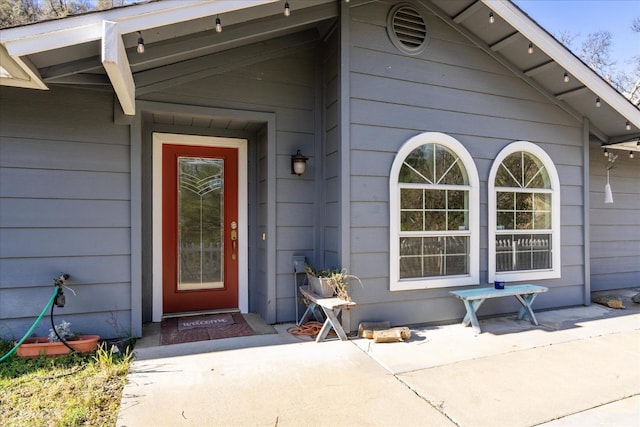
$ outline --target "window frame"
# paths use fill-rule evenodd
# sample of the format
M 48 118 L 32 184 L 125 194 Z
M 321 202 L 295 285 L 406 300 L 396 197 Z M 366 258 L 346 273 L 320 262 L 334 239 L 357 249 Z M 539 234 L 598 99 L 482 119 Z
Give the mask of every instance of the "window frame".
M 518 281 L 552 279 L 561 277 L 561 189 L 559 177 L 554 163 L 550 156 L 539 146 L 527 141 L 515 141 L 504 147 L 496 157 L 491 167 L 488 182 L 488 280 L 491 284 L 496 280 L 517 282 Z M 551 245 L 552 249 L 551 258 L 552 268 L 548 269 L 524 270 L 504 272 L 496 272 L 496 253 L 497 219 L 497 192 L 506 188 L 519 188 L 517 187 L 495 187 L 496 176 L 500 166 L 507 157 L 515 152 L 525 152 L 536 157 L 542 164 L 546 170 L 550 181 L 551 207 Z M 547 234 L 547 231 L 540 233 L 533 229 L 525 231 L 532 234 Z M 538 192 L 534 189 L 523 189 L 523 192 Z
M 389 180 L 390 228 L 390 264 L 390 291 L 399 291 L 475 285 L 479 284 L 480 249 L 479 198 L 479 179 L 476 167 L 472 157 L 465 147 L 453 137 L 439 132 L 425 132 L 411 138 L 404 143 L 397 153 L 391 168 Z M 399 247 L 400 231 L 401 193 L 398 179 L 401 168 L 406 158 L 412 151 L 421 146 L 434 143 L 441 145 L 455 153 L 466 170 L 468 180 L 469 204 L 469 273 L 464 275 L 440 276 L 431 278 L 409 279 L 400 279 L 400 252 Z M 451 185 L 452 190 L 460 186 Z

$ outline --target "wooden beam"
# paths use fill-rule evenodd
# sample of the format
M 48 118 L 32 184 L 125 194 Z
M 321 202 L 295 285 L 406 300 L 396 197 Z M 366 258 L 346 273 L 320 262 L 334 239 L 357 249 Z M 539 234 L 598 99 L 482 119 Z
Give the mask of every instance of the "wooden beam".
M 102 63 L 105 69 L 124 112 L 127 115 L 135 115 L 135 84 L 132 76 L 123 41 L 119 31 L 117 22 L 103 21 L 102 51 Z
M 577 96 L 582 95 L 588 92 L 590 90 L 585 86 L 580 86 L 580 87 L 563 92 L 556 94 L 556 98 L 560 100 L 563 100 Z
M 610 138 L 607 144 L 631 143 L 635 142 L 636 150 L 634 151 L 640 151 L 640 146 L 639 148 L 638 144 L 640 141 L 640 133 L 633 133 L 635 134 L 622 135 L 615 137 Z
M 490 49 L 495 52 L 499 51 L 509 45 L 515 42 L 521 40 L 522 36 L 519 32 L 515 31 L 517 32 L 512 33 L 499 41 L 491 45 L 490 44 Z
M 483 3 L 479 1 L 476 1 L 461 12 L 451 19 L 457 24 L 459 24 L 471 16 L 484 7 Z M 487 17 L 488 20 L 488 14 Z
M 78 85 L 83 86 L 87 85 L 94 86 L 111 86 L 111 82 L 107 76 L 102 74 L 77 74 L 75 75 L 67 75 L 59 78 L 51 79 L 46 79 L 47 83 L 52 84 Z
M 0 63 L 4 71 L 8 76 L 4 77 L 0 77 L 0 84 L 8 86 L 28 88 L 48 90 L 36 67 L 30 62 L 28 58 L 12 57 L 7 51 L 4 46 L 0 44 Z
M 271 59 L 286 56 L 307 46 L 311 46 L 313 42 L 317 41 L 317 32 L 313 30 L 308 30 L 304 32 L 278 38 L 211 55 L 173 64 L 136 74 L 136 80 L 138 84 L 138 95 L 146 94 L 184 83 L 216 75 Z
M 29 76 L 23 68 L 16 63 L 11 57 L 6 50 L 3 45 L 0 44 L 0 63 L 5 71 L 9 74 L 11 79 L 29 80 Z
M 101 62 L 101 56 L 99 55 L 81 59 L 65 63 L 43 68 L 40 71 L 42 76 L 45 81 L 58 79 L 76 74 L 78 74 L 98 71 L 103 69 Z
M 559 67 L 555 61 L 551 60 L 548 61 L 533 67 L 524 71 L 524 74 L 530 77 L 546 71 L 550 70 L 554 68 Z

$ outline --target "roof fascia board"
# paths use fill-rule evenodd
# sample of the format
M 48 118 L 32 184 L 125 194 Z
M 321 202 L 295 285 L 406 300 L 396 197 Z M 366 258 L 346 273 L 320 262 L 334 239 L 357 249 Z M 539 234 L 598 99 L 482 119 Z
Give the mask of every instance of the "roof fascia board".
M 473 33 L 465 28 L 457 24 L 441 9 L 435 5 L 425 0 L 418 0 L 422 5 L 433 13 L 472 42 L 499 63 L 528 84 L 537 90 L 551 102 L 560 108 L 580 122 L 583 122 L 583 117 L 568 104 L 558 99 L 551 93 L 534 80 L 526 75 L 502 55 L 498 52 L 492 50 L 490 45 L 489 45 Z M 608 141 L 608 136 L 594 126 L 589 127 L 593 134 L 603 141 Z
M 22 56 L 92 41 L 99 40 L 102 35 L 102 21 L 118 22 L 120 34 L 126 34 L 151 28 L 159 27 L 242 9 L 258 6 L 275 2 L 280 0 L 227 0 L 207 1 L 171 0 L 169 1 L 155 2 L 118 9 L 72 17 L 17 28 L 2 30 L 2 42 L 11 56 Z
M 142 16 L 163 11 L 176 9 L 180 3 L 185 7 L 189 7 L 197 3 L 202 3 L 204 0 L 185 0 L 181 2 L 158 1 L 128 6 L 126 7 L 65 17 L 63 18 L 10 28 L 0 30 L 2 37 L 3 43 L 22 39 L 47 35 L 73 27 L 74 28 L 85 27 L 90 25 L 101 24 L 103 20 L 108 20 L 114 22 L 124 19 L 138 16 Z
M 10 56 L 4 47 L 5 46 L 0 45 L 0 63 L 5 70 L 15 79 L 22 80 L 28 80 L 29 76 L 20 65 L 17 64 Z
M 529 17 L 510 1 L 492 0 L 481 0 L 495 13 L 499 14 L 501 18 L 530 40 L 537 48 L 541 50 L 555 61 L 591 90 L 605 102 L 637 127 L 640 127 L 640 111 L 565 47 L 551 36 Z
M 123 110 L 126 115 L 135 115 L 135 84 L 132 76 L 123 41 L 116 22 L 104 21 L 103 26 L 102 51 L 102 62 Z

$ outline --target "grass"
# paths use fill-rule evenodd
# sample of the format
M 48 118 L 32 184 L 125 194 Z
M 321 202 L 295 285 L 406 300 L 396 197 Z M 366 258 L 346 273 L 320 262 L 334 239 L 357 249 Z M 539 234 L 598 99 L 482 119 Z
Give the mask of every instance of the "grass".
M 27 359 L 13 355 L 0 364 L 0 426 L 48 426 L 115 426 L 120 404 L 121 396 L 131 358 L 130 354 L 112 353 L 101 346 L 95 353 L 90 355 L 74 354 L 47 358 Z M 7 354 L 13 345 L 9 342 L 0 340 L 0 356 Z

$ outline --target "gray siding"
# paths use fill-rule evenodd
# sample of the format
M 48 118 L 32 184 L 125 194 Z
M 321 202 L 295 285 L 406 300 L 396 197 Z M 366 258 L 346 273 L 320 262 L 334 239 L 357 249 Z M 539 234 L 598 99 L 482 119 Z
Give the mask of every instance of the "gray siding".
M 606 162 L 601 148 L 592 142 L 590 153 L 590 187 L 591 285 L 594 291 L 636 287 L 640 287 L 640 206 L 640 166 L 638 156 L 630 160 L 627 151 L 609 150 L 619 156 L 610 173 L 610 184 L 612 188 L 614 204 L 604 204 L 604 187 L 606 183 Z
M 39 314 L 53 292 L 52 279 L 62 272 L 71 274 L 69 285 L 78 295 L 66 290 L 67 305 L 55 310 L 56 322 L 68 320 L 75 331 L 98 334 L 106 338 L 115 336 L 116 332 L 109 324 L 118 321 L 120 334 L 131 331 L 130 316 L 131 302 L 129 128 L 113 124 L 113 97 L 110 93 L 54 88 L 47 92 L 1 87 L 0 95 L 0 337 L 20 338 Z M 36 330 L 37 335 L 46 335 L 50 325 L 47 317 Z
M 359 305 L 352 315 L 352 326 L 362 320 L 387 319 L 397 323 L 412 323 L 448 321 L 462 317 L 464 310 L 460 303 L 448 295 L 448 289 L 396 292 L 389 292 L 389 203 L 388 175 L 397 151 L 408 138 L 425 131 L 443 132 L 459 140 L 475 159 L 480 179 L 480 282 L 487 283 L 487 180 L 493 159 L 502 148 L 515 140 L 526 140 L 539 145 L 555 160 L 561 183 L 562 199 L 562 279 L 537 282 L 550 287 L 550 292 L 536 301 L 537 308 L 581 304 L 584 281 L 582 190 L 582 125 L 549 102 L 538 92 L 473 45 L 435 16 L 426 15 L 431 38 L 427 50 L 418 56 L 404 55 L 392 45 L 386 33 L 386 15 L 390 6 L 381 2 L 351 8 L 351 191 L 351 271 L 363 280 L 364 288 L 354 287 L 351 293 Z M 483 309 L 483 314 L 515 311 L 517 302 L 493 301 Z
M 385 2 L 351 2 L 348 35 L 340 42 L 340 28 L 314 42 L 308 33 L 290 36 L 292 41 L 305 37 L 298 50 L 264 52 L 262 62 L 216 71 L 215 55 L 197 60 L 209 72 L 179 75 L 183 63 L 151 71 L 163 89 L 143 94 L 140 100 L 270 115 L 269 119 L 226 121 L 221 117 L 145 113 L 141 120 L 141 170 L 131 170 L 130 126 L 114 125 L 112 93 L 57 88 L 44 92 L 0 87 L 0 337 L 17 337 L 29 327 L 54 289 L 50 280 L 61 272 L 70 272 L 77 297 L 67 292 L 67 307 L 57 310 L 58 318 L 71 321 L 77 329 L 109 337 L 115 334 L 110 324 L 117 319 L 123 333 L 131 329 L 132 289 L 131 216 L 140 206 L 131 206 L 132 175 L 142 174 L 142 266 L 133 266 L 133 271 L 142 270 L 142 318 L 150 320 L 152 292 L 151 267 L 151 135 L 152 131 L 244 137 L 249 140 L 249 308 L 272 322 L 293 321 L 295 309 L 292 255 L 300 254 L 317 267 L 346 266 L 365 283 L 350 291 L 358 305 L 351 315 L 354 328 L 362 320 L 389 320 L 395 324 L 454 321 L 464 315 L 463 305 L 448 294 L 449 289 L 389 292 L 389 171 L 399 149 L 406 140 L 422 132 L 443 132 L 459 140 L 474 158 L 480 178 L 480 284 L 486 283 L 488 262 L 487 181 L 494 157 L 511 141 L 526 140 L 541 146 L 555 162 L 562 186 L 562 278 L 537 282 L 551 289 L 536 300 L 536 308 L 582 304 L 585 280 L 584 170 L 590 167 L 590 224 L 591 285 L 593 290 L 640 285 L 640 176 L 636 161 L 622 156 L 612 174 L 615 205 L 603 205 L 604 170 L 597 145 L 591 144 L 590 165 L 583 165 L 583 126 L 442 21 L 425 11 L 430 37 L 428 49 L 417 57 L 401 53 L 390 43 L 385 26 L 389 4 Z M 516 301 L 488 301 L 480 314 L 484 315 L 516 311 Z M 290 174 L 290 158 L 298 149 L 309 158 L 306 173 L 300 177 Z M 348 65 L 340 66 L 342 43 L 348 47 Z M 49 327 L 45 321 L 36 332 L 44 335 Z M 348 112 L 341 93 L 348 89 Z
M 248 251 L 257 253 L 257 270 L 249 287 L 250 298 L 257 306 L 251 307 L 266 317 L 267 306 L 275 304 L 275 319 L 267 319 L 275 322 L 292 321 L 295 317 L 295 297 L 292 270 L 292 255 L 303 254 L 309 259 L 315 259 L 314 227 L 317 216 L 315 205 L 314 178 L 317 162 L 314 155 L 318 140 L 316 132 L 317 96 L 317 53 L 313 44 L 308 49 L 221 74 L 190 82 L 144 96 L 145 100 L 254 111 L 276 113 L 276 141 L 268 141 L 266 134 L 258 137 L 257 158 L 257 192 L 256 239 L 249 239 L 258 247 L 250 247 Z M 267 200 L 269 185 L 267 178 L 269 168 L 275 168 L 276 218 L 267 218 Z M 310 159 L 307 165 L 307 172 L 299 177 L 290 173 L 290 158 L 298 149 Z M 275 302 L 270 299 L 267 290 L 269 268 L 276 268 Z M 276 239 L 275 266 L 267 266 L 268 239 Z M 276 236 L 267 235 L 264 242 L 261 235 L 268 230 L 268 221 L 276 221 Z M 275 144 L 275 164 L 269 164 L 267 144 Z

